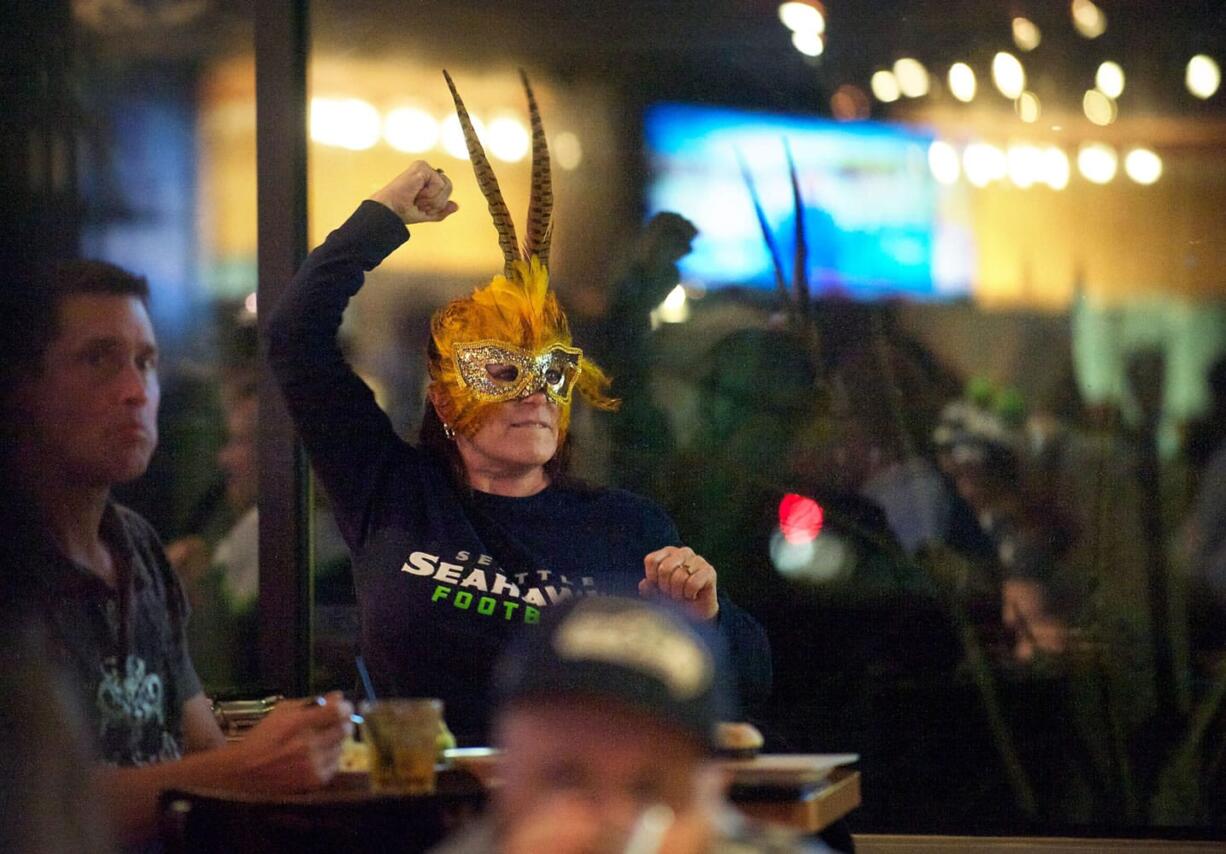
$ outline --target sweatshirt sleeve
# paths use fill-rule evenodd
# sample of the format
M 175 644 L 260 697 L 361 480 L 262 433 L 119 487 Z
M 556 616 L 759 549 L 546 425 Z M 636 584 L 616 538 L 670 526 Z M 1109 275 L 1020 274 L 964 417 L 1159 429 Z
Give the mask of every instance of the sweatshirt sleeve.
M 715 619 L 715 626 L 725 645 L 743 712 L 751 713 L 766 702 L 772 690 L 773 676 L 772 658 L 769 640 L 763 627 L 753 616 L 737 605 L 724 592 L 717 592 L 719 610 Z M 659 528 L 657 533 L 649 537 L 649 542 L 654 540 L 664 545 L 683 545 L 682 540 L 676 526 L 663 510 L 657 509 L 659 518 L 650 526 Z
M 717 593 L 720 607 L 716 620 L 717 627 L 727 647 L 744 712 L 751 713 L 766 702 L 772 690 L 773 672 L 770 644 L 764 629 L 753 616 L 735 604 L 724 593 Z
M 364 275 L 408 239 L 408 231 L 396 215 L 378 202 L 365 200 L 344 224 L 330 234 L 306 259 L 272 313 L 266 328 L 268 358 L 312 465 L 329 496 L 339 528 L 352 549 L 361 543 L 374 496 L 391 461 L 406 448 L 370 390 L 345 360 L 336 338 L 345 308 L 364 282 Z

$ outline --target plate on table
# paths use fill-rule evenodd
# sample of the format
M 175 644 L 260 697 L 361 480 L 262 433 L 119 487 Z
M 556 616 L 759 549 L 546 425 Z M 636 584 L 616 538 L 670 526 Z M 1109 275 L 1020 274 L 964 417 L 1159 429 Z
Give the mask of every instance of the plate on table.
M 841 754 L 761 754 L 750 759 L 721 761 L 720 766 L 732 774 L 732 784 L 741 787 L 796 787 L 816 785 L 826 780 L 834 769 L 860 761 L 858 754 L 845 753 Z
M 466 770 L 487 786 L 497 785 L 497 768 L 501 751 L 496 748 L 486 747 L 467 747 L 444 750 L 444 757 L 451 767 Z

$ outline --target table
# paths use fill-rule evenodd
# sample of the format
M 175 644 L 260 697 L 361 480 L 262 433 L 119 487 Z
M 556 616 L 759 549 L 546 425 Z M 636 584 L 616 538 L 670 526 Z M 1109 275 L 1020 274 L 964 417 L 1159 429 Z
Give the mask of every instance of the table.
M 342 774 L 326 789 L 302 795 L 258 795 L 202 789 L 179 789 L 164 793 L 161 802 L 162 827 L 168 854 L 228 854 L 239 851 L 254 854 L 333 854 L 425 851 L 483 810 L 490 788 L 497 785 L 494 756 L 469 763 L 460 762 L 439 772 L 436 794 L 428 796 L 376 796 L 369 792 L 366 774 Z M 756 759 L 726 764 L 732 779 L 730 798 L 736 807 L 751 818 L 786 825 L 804 834 L 816 834 L 848 814 L 860 804 L 860 773 L 845 767 L 793 779 L 762 778 L 762 770 L 783 757 L 762 756 Z
M 478 815 L 486 802 L 487 790 L 475 776 L 461 769 L 444 769 L 438 773 L 436 794 L 425 796 L 376 796 L 369 792 L 365 775 L 340 775 L 330 786 L 315 792 L 298 795 L 243 794 L 204 789 L 177 789 L 162 794 L 160 816 L 168 854 L 272 854 L 290 851 L 294 854 L 405 853 L 424 851 L 441 841 L 462 823 Z
M 739 810 L 754 819 L 786 825 L 804 834 L 818 833 L 854 810 L 861 802 L 860 773 L 847 767 L 860 759 L 856 754 L 763 754 L 747 760 L 731 760 L 720 763 L 730 780 L 729 798 Z M 481 748 L 449 751 L 453 762 L 472 773 L 489 788 L 497 787 L 497 752 Z
M 859 771 L 839 769 L 832 772 L 825 784 L 797 794 L 793 797 L 773 799 L 749 796 L 738 797 L 734 788 L 731 799 L 738 809 L 754 819 L 788 826 L 806 834 L 813 834 L 824 830 L 859 806 L 861 800 Z

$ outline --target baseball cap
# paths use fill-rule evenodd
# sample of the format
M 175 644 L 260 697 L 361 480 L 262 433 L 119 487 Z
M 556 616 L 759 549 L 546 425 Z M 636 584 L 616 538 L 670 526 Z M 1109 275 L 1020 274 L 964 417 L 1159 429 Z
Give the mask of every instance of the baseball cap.
M 579 695 L 613 699 L 680 727 L 708 747 L 714 747 L 715 725 L 722 720 L 736 720 L 735 703 L 726 670 L 726 657 L 720 637 L 703 625 L 698 625 L 673 608 L 650 601 L 609 597 L 574 598 L 549 610 L 540 625 L 521 633 L 505 652 L 495 673 L 494 690 L 499 706 L 529 698 Z

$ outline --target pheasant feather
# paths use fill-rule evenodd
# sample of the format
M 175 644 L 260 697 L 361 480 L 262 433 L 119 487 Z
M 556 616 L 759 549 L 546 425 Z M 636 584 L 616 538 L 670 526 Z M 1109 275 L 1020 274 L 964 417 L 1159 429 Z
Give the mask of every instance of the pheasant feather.
M 795 212 L 795 254 L 793 276 L 796 309 L 799 316 L 798 322 L 807 326 L 810 319 L 810 298 L 807 277 L 807 243 L 804 225 L 804 203 L 801 193 L 798 175 L 790 146 L 785 139 L 784 144 L 793 196 L 793 201 Z
M 532 131 L 532 164 L 531 191 L 524 246 L 524 257 L 529 258 L 536 254 L 543 265 L 548 266 L 552 229 L 553 198 L 550 160 L 547 142 L 538 106 L 526 73 L 521 69 L 520 74 L 527 97 Z
M 737 158 L 742 175 L 748 189 L 758 223 L 772 261 L 773 268 L 777 290 L 782 304 L 786 306 L 792 305 L 779 249 L 766 216 L 751 173 L 739 150 Z
M 498 234 L 500 247 L 504 256 L 504 275 L 511 277 L 514 262 L 520 259 L 518 243 L 513 222 L 500 190 L 497 179 L 473 126 L 468 113 L 450 75 L 444 70 L 444 75 L 455 104 L 458 116 L 464 135 L 469 155 L 479 186 L 487 201 L 490 214 Z

